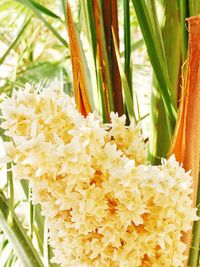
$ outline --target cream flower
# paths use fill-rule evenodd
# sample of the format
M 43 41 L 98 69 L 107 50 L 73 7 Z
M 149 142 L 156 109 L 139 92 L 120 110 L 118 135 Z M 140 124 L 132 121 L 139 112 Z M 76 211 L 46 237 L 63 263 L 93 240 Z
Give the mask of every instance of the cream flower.
M 5 98 L 1 105 L 2 115 L 4 121 L 1 126 L 5 130 L 5 134 L 11 137 L 12 141 L 6 144 L 7 160 L 15 163 L 13 170 L 16 179 L 29 179 L 32 188 L 33 202 L 41 204 L 42 214 L 46 217 L 49 230 L 49 241 L 54 250 L 55 256 L 52 260 L 64 267 L 96 267 L 109 267 L 183 266 L 185 245 L 181 241 L 182 231 L 186 231 L 191 228 L 192 221 L 197 219 L 196 210 L 191 208 L 191 202 L 190 198 L 192 178 L 176 161 L 174 157 L 163 161 L 161 166 L 151 166 L 146 164 L 146 147 L 139 127 L 125 126 L 125 116 L 120 117 L 111 112 L 111 124 L 105 126 L 95 114 L 90 114 L 85 118 L 77 111 L 73 102 L 63 91 L 48 89 L 36 91 L 29 86 L 23 90 L 15 91 L 11 98 Z

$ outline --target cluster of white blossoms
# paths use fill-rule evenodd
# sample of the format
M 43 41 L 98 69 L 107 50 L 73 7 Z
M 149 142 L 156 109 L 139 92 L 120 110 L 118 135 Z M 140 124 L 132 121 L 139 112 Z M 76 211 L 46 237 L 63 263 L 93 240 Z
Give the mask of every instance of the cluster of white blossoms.
M 41 204 L 43 214 L 46 218 L 49 231 L 49 241 L 54 250 L 55 256 L 52 260 L 64 267 L 156 267 L 165 266 L 174 267 L 183 266 L 185 245 L 181 240 L 182 233 L 190 229 L 192 221 L 196 219 L 196 210 L 191 208 L 192 202 L 190 198 L 192 178 L 176 161 L 174 157 L 163 161 L 161 166 L 151 166 L 146 163 L 146 148 L 139 127 L 125 126 L 125 118 L 111 113 L 111 124 L 105 125 L 94 114 L 90 114 L 85 118 L 77 111 L 72 99 L 60 90 L 48 89 L 38 92 L 27 85 L 26 89 L 14 92 L 11 98 L 5 98 L 1 104 L 3 122 L 0 126 L 5 130 L 5 134 L 12 139 L 6 145 L 7 161 L 13 161 L 13 172 L 16 179 L 28 179 L 32 188 L 32 196 L 35 204 Z

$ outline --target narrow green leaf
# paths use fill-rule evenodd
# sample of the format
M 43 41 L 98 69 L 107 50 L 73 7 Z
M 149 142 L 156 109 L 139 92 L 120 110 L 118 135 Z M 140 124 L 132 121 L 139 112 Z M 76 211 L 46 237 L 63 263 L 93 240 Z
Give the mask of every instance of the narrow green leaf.
M 0 248 L 1 252 L 2 252 L 8 244 L 9 243 L 7 239 L 6 239 L 2 242 L 1 246 L 1 250 Z M 1 234 L 2 234 L 2 233 L 1 232 Z
M 41 254 L 43 254 L 43 249 L 44 231 L 44 216 L 41 215 L 41 208 L 39 204 L 34 206 L 34 211 L 33 216 L 34 214 L 34 220 L 36 224 L 32 223 L 34 224 L 32 226 L 37 239 L 38 244 Z M 21 185 L 27 200 L 29 199 L 29 181 L 27 180 L 23 180 L 23 179 L 19 181 Z
M 116 53 L 117 61 L 119 68 L 121 78 L 123 91 L 124 93 L 126 106 L 127 108 L 128 115 L 130 119 L 135 121 L 136 123 L 136 117 L 134 111 L 132 98 L 130 90 L 126 76 L 124 71 L 123 64 L 122 66 L 120 55 L 116 41 L 116 40 L 113 29 L 112 30 L 113 37 L 115 50 Z
M 89 39 L 91 44 L 92 44 L 94 61 L 96 57 L 97 43 L 96 32 L 95 27 L 95 23 L 93 11 L 93 7 L 92 0 L 84 0 L 80 2 L 83 6 L 84 13 L 84 17 L 86 20 L 87 25 L 88 39 Z
M 96 38 L 96 34 L 95 25 L 92 7 L 92 1 L 90 0 L 82 0 L 84 1 L 80 1 L 80 5 L 81 11 L 82 16 L 80 18 L 81 30 L 86 36 L 88 42 L 89 48 L 87 52 L 88 56 L 87 57 L 87 66 L 89 66 L 88 70 L 90 74 L 91 79 L 92 89 L 89 93 L 88 91 L 90 97 L 90 101 L 92 105 L 92 109 L 97 111 L 100 112 L 101 106 L 101 101 L 99 91 L 100 88 L 97 85 L 97 78 L 96 57 L 96 49 L 97 45 Z
M 31 36 L 27 42 L 25 47 L 24 49 L 20 54 L 17 61 L 17 65 L 21 65 L 20 64 L 25 55 L 28 50 L 29 52 L 29 50 L 31 46 L 35 40 L 36 36 L 38 33 L 40 29 L 40 26 L 39 26 L 37 27 L 36 27 Z
M 156 0 L 151 0 L 150 2 L 149 0 L 149 5 L 146 7 L 150 7 L 148 9 L 149 17 L 155 33 L 157 45 L 158 45 L 161 56 L 163 63 L 163 72 L 165 72 L 166 78 L 168 78 L 167 65 L 166 59 L 164 46 L 163 39 L 161 31 L 161 28 L 159 24 L 157 11 L 157 7 L 155 1 Z
M 100 95 L 101 103 L 102 104 L 101 109 L 102 109 L 101 112 L 104 124 L 105 123 L 107 122 L 106 102 L 105 97 L 103 90 L 103 79 L 101 69 L 99 65 L 98 66 L 99 62 L 97 60 L 97 81 Z
M 13 217 L 12 224 L 9 224 L 8 221 L 9 207 L 6 199 L 2 191 L 0 191 L 0 225 L 2 230 L 3 230 L 15 252 L 23 264 L 24 266 L 31 267 L 44 267 L 44 266 L 39 256 L 23 228 L 16 215 L 13 212 Z
M 62 7 L 65 20 L 65 24 L 67 21 L 66 8 L 66 0 L 61 0 L 61 3 Z
M 160 50 L 159 44 L 154 30 L 154 26 L 151 21 L 147 6 L 146 5 L 145 1 L 132 0 L 135 10 L 141 29 L 147 48 L 149 57 L 155 74 L 157 80 L 159 85 L 159 89 L 168 115 L 173 124 L 175 125 L 177 114 L 176 110 L 177 110 L 175 102 L 172 96 L 171 97 L 170 88 L 171 86 L 168 77 L 167 73 L 165 72 L 166 68 L 164 59 Z
M 29 18 L 28 20 L 24 22 L 24 23 L 20 29 L 16 36 L 8 48 L 5 52 L 3 56 L 0 59 L 0 64 L 2 64 L 12 49 L 16 48 L 15 47 L 18 43 L 20 39 L 23 35 L 26 29 L 29 24 L 31 19 Z
M 12 261 L 11 267 L 16 267 L 17 263 L 16 265 L 17 261 L 19 261 L 16 255 L 14 255 Z
M 0 258 L 1 256 L 1 260 L 0 262 L 2 267 L 5 267 L 7 262 L 9 259 L 10 255 L 14 254 L 13 253 L 13 251 L 11 247 L 12 246 L 7 245 L 1 252 Z M 6 238 L 4 234 L 3 237 L 4 238 Z
M 200 1 L 196 0 L 188 0 L 189 4 L 190 14 L 190 16 L 194 16 L 199 14 L 200 12 Z
M 179 4 L 179 10 L 181 25 L 182 44 L 182 64 L 183 62 L 183 65 L 187 58 L 188 42 L 188 38 L 187 25 L 186 18 L 189 17 L 188 2 L 187 0 L 178 0 Z
M 29 220 L 30 234 L 31 241 L 33 238 L 33 231 L 34 215 L 34 205 L 32 204 L 31 195 L 31 191 L 32 191 L 30 187 L 29 188 Z
M 68 47 L 68 43 L 66 41 L 58 32 L 46 19 L 42 16 L 40 11 L 28 0 L 14 0 L 24 5 L 25 6 L 26 6 L 35 13 L 40 20 L 43 21 L 43 22 L 48 29 L 54 34 L 65 47 Z
M 27 200 L 28 200 L 29 192 L 29 182 L 27 180 L 21 179 L 20 182 L 21 186 L 23 190 Z
M 12 169 L 12 165 L 11 163 L 7 163 L 7 179 L 9 191 L 9 210 L 11 213 L 12 215 L 14 208 L 14 193 L 13 178 L 12 172 L 11 167 Z
M 12 261 L 12 265 L 10 266 L 15 267 L 16 266 L 16 262 L 19 261 L 17 256 L 15 254 Z
M 177 1 L 171 0 L 161 2 L 162 6 L 161 7 L 164 11 L 164 17 L 162 23 L 158 24 L 157 12 L 156 8 L 155 1 L 149 1 L 150 3 L 151 20 L 155 31 L 156 37 L 156 41 L 159 40 L 159 49 L 161 52 L 165 69 L 166 74 L 170 83 L 170 92 L 173 99 L 177 102 L 178 91 L 179 87 L 180 63 L 181 54 L 180 35 L 180 24 L 179 19 L 177 15 L 178 9 Z M 151 100 L 150 132 L 149 141 L 149 158 L 152 164 L 160 164 L 160 159 L 167 156 L 171 142 L 172 134 L 174 130 L 174 125 L 169 122 L 169 118 L 166 114 L 166 110 L 164 106 L 163 100 L 160 94 L 159 85 L 157 84 L 155 76 L 154 76 Z
M 60 20 L 60 17 L 58 16 L 54 13 L 48 9 L 44 6 L 35 1 L 31 0 L 28 1 L 37 9 L 42 13 L 44 13 L 44 14 L 49 16 Z
M 131 57 L 131 45 L 130 28 L 131 26 L 130 21 L 130 13 L 129 0 L 124 0 L 124 48 L 125 62 L 124 67 L 125 75 L 126 75 L 130 90 L 132 91 L 131 71 L 130 61 Z
M 132 44 L 131 45 L 131 51 L 134 52 L 136 50 L 141 48 L 144 44 L 144 39 L 142 38 Z M 125 55 L 125 51 L 121 51 L 123 52 L 120 52 L 120 56 L 124 56 Z
M 12 264 L 14 257 L 13 253 L 12 252 L 9 256 L 7 261 L 5 265 L 3 266 L 7 267 L 11 267 L 12 265 Z
M 36 237 L 38 245 L 38 249 L 39 248 L 41 254 L 43 255 L 43 239 L 42 241 L 41 236 L 37 227 L 37 226 L 34 225 L 34 233 Z
M 142 39 L 144 38 L 140 39 L 131 45 L 131 50 L 134 51 L 140 48 L 144 45 L 144 39 Z
M 162 157 L 166 157 L 169 150 L 169 147 L 171 143 L 172 133 L 171 125 L 165 111 L 164 104 L 159 91 L 158 89 L 158 85 L 155 78 L 153 80 L 153 86 L 151 96 L 151 103 L 150 122 L 150 126 L 149 147 L 149 161 L 154 165 L 158 165 L 161 163 L 161 159 Z
M 150 114 L 151 113 L 148 113 L 142 116 L 141 117 L 140 119 L 141 121 L 147 118 Z
M 141 121 L 140 106 L 139 105 L 138 95 L 136 91 L 135 92 L 134 96 L 135 95 L 137 109 L 138 119 L 138 121 Z
M 46 62 L 39 62 L 33 63 L 28 65 L 27 68 L 22 71 L 17 73 L 17 79 L 16 81 L 21 83 L 22 84 L 29 82 L 33 84 L 41 83 L 44 85 L 48 84 L 49 83 L 58 77 L 60 73 L 63 69 L 63 63 L 61 62 L 50 62 L 44 61 Z
M 178 11 L 178 6 L 177 1 L 171 0 L 167 0 L 169 1 L 164 1 L 163 8 L 165 11 L 165 15 L 164 24 L 162 30 L 162 36 L 164 44 L 164 48 L 166 57 L 166 61 L 169 77 L 169 79 L 171 83 L 171 93 L 176 102 L 178 101 L 178 96 L 180 88 L 181 58 L 181 26 L 180 19 L 177 15 Z
M 46 220 L 45 219 L 44 230 L 44 238 L 43 247 L 44 263 L 45 267 L 49 266 L 49 256 L 48 241 L 48 229 L 46 224 Z

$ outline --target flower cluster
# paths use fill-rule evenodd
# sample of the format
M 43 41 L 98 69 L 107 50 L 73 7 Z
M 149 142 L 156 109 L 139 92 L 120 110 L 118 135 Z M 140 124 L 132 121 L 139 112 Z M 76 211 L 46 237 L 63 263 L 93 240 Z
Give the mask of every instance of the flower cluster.
M 138 267 L 183 266 L 185 244 L 181 241 L 182 231 L 186 231 L 191 228 L 191 222 L 196 219 L 196 210 L 191 208 L 191 202 L 190 198 L 192 178 L 176 161 L 174 157 L 163 161 L 161 166 L 151 166 L 146 163 L 146 148 L 139 127 L 125 127 L 125 118 L 112 113 L 110 125 L 104 125 L 96 115 L 90 114 L 85 118 L 77 111 L 71 98 L 61 91 L 49 89 L 38 92 L 27 86 L 25 90 L 14 92 L 11 98 L 5 98 L 1 105 L 2 115 L 4 121 L 1 126 L 12 141 L 6 144 L 7 161 L 14 161 L 13 172 L 16 179 L 28 179 L 31 183 L 34 204 L 41 203 L 42 213 L 46 217 L 49 230 L 49 241 L 54 250 L 55 256 L 52 261 L 67 267 Z

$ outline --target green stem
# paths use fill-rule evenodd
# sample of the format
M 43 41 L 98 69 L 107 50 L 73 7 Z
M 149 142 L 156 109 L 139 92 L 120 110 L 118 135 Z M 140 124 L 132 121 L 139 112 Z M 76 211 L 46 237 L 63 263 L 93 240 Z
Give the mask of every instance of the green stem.
M 33 223 L 32 227 L 36 236 L 38 244 L 41 254 L 43 254 L 43 248 L 44 232 L 44 216 L 41 215 L 41 208 L 39 204 L 35 205 L 34 206 L 34 212 L 31 214 L 34 215 L 33 220 L 34 222 L 35 220 L 36 224 Z M 28 201 L 29 198 L 29 181 L 27 180 L 22 180 L 24 179 L 20 180 L 21 185 L 25 195 Z
M 30 233 L 30 237 L 32 241 L 33 237 L 33 231 L 34 215 L 34 205 L 32 204 L 31 195 L 31 191 L 32 191 L 30 187 L 29 188 L 29 217 Z
M 132 90 L 131 73 L 130 59 L 131 57 L 131 45 L 130 28 L 130 11 L 129 0 L 124 0 L 124 52 L 125 60 L 124 69 L 131 92 L 132 94 Z
M 45 267 L 48 267 L 49 265 L 49 255 L 48 240 L 48 229 L 46 224 L 46 220 L 45 219 L 44 232 L 44 238 L 43 249 L 44 261 Z
M 9 210 L 11 214 L 13 213 L 14 209 L 14 193 L 13 178 L 12 172 L 11 167 L 12 169 L 12 165 L 11 163 L 7 163 L 7 179 L 8 183 L 9 195 Z
M 13 211 L 12 218 L 12 224 L 8 223 L 9 207 L 8 202 L 5 197 L 2 191 L 0 191 L 0 224 L 1 228 L 7 237 L 12 247 L 24 266 L 29 267 L 44 267 L 40 257 L 31 242 L 31 241 L 24 230 L 20 222 L 14 212 Z

